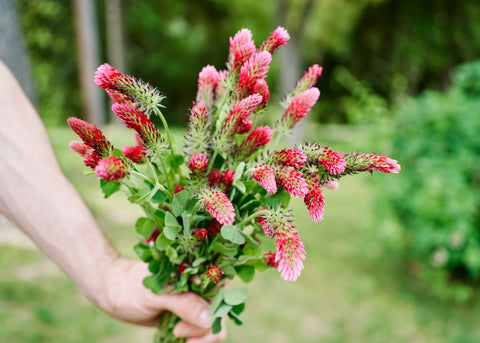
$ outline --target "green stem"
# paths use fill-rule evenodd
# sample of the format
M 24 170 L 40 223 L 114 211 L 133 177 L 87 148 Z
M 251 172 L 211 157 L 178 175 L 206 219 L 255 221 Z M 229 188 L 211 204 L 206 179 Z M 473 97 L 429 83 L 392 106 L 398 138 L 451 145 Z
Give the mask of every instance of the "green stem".
M 164 127 L 167 138 L 170 147 L 170 151 L 172 160 L 172 163 L 176 164 L 175 163 L 175 154 L 173 140 L 170 134 L 169 128 L 166 120 L 162 113 L 158 107 L 155 107 L 155 112 L 159 117 Z M 175 168 L 174 168 L 176 172 L 179 172 L 178 166 L 175 165 Z
M 246 218 L 241 222 L 235 225 L 236 226 L 239 228 L 243 228 L 244 227 L 252 220 L 256 218 L 261 215 L 264 215 L 270 213 L 270 211 L 266 210 L 261 210 L 252 214 Z

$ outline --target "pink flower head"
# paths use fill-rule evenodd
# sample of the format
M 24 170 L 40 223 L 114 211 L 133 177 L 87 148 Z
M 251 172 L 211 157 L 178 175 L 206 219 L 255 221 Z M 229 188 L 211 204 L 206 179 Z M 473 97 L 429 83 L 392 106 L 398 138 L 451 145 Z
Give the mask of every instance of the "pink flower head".
M 208 231 L 205 229 L 203 228 L 195 232 L 194 236 L 198 239 L 201 239 L 199 240 L 206 238 L 208 234 Z
M 242 143 L 240 148 L 242 155 L 247 157 L 256 151 L 260 148 L 268 144 L 272 137 L 274 131 L 270 127 L 266 126 L 261 126 L 254 129 Z
M 86 143 L 75 141 L 71 141 L 69 145 L 70 148 L 76 152 L 81 156 L 84 157 L 85 155 L 93 152 L 93 149 L 85 144 Z
M 276 178 L 286 191 L 295 197 L 299 197 L 303 198 L 308 192 L 308 186 L 305 180 L 304 180 L 302 172 L 288 166 L 282 166 L 276 170 Z
M 106 63 L 104 63 L 97 68 L 94 79 L 95 84 L 104 89 L 115 87 L 119 80 L 123 79 L 125 77 L 110 65 Z
M 266 164 L 259 164 L 255 169 L 252 176 L 268 193 L 273 194 L 277 193 L 277 186 L 275 178 L 275 171 Z
M 185 137 L 185 152 L 187 156 L 191 156 L 196 151 L 203 153 L 207 152 L 211 136 L 210 126 L 211 124 L 211 117 L 203 101 L 194 105 L 190 112 L 189 121 Z
M 281 164 L 285 166 L 289 166 L 297 169 L 306 166 L 307 157 L 304 151 L 296 148 L 293 149 L 283 150 L 273 153 L 272 160 L 277 163 Z
M 113 147 L 109 141 L 105 137 L 101 131 L 95 126 L 77 118 L 71 117 L 67 120 L 69 126 L 82 140 L 85 145 L 91 148 L 102 158 L 107 157 L 113 152 Z
M 216 99 L 222 99 L 226 93 L 227 89 L 224 83 L 228 75 L 228 71 L 226 70 L 222 70 L 218 71 L 218 75 L 219 75 L 216 89 L 215 90 L 216 95 L 215 96 Z
M 202 173 L 208 165 L 208 159 L 207 155 L 203 154 L 199 154 L 199 153 L 195 151 L 193 155 L 191 156 L 189 164 L 190 169 L 195 173 Z
M 256 211 L 265 212 L 257 216 L 257 220 L 264 232 L 267 237 L 273 237 L 278 230 L 282 230 L 283 227 L 293 225 L 293 218 L 291 210 L 285 210 L 284 208 L 280 208 L 276 210 L 267 207 L 261 206 Z
M 295 87 L 292 95 L 296 95 L 305 91 L 309 89 L 315 85 L 317 81 L 317 80 L 321 75 L 323 68 L 316 64 L 312 66 L 308 68 L 308 70 L 298 82 Z
M 323 193 L 322 193 L 318 179 L 319 179 L 318 175 L 312 175 L 306 178 L 308 186 L 308 193 L 304 198 L 304 202 L 309 212 L 310 216 L 314 221 L 318 222 L 323 219 L 323 214 L 325 202 Z
M 289 281 L 296 281 L 304 267 L 303 262 L 306 254 L 303 243 L 300 239 L 297 232 L 292 225 L 285 225 L 282 229 L 277 231 L 276 236 L 276 250 L 275 260 L 278 264 L 277 268 L 280 272 L 283 279 Z
M 133 107 L 126 104 L 113 104 L 112 109 L 115 114 L 126 124 L 127 128 L 131 128 L 135 130 L 143 141 L 147 147 L 156 147 L 160 146 L 164 142 L 160 134 L 148 117 L 147 115 L 138 109 Z
M 299 94 L 294 97 L 283 115 L 281 120 L 281 124 L 284 129 L 292 129 L 301 119 L 307 115 L 311 108 L 317 101 L 320 95 L 320 92 L 317 88 L 313 87 Z
M 371 169 L 386 173 L 398 173 L 401 169 L 401 167 L 397 161 L 393 159 L 387 157 L 383 155 L 372 154 L 368 156 L 371 160 L 373 160 L 371 167 Z
M 214 265 L 210 267 L 209 267 L 205 273 L 210 280 L 212 282 L 216 284 L 216 283 L 221 277 L 224 273 L 220 265 Z
M 259 79 L 264 79 L 269 69 L 270 61 L 271 63 L 272 58 L 271 54 L 267 51 L 262 51 L 257 53 L 245 62 L 240 69 L 238 84 L 237 88 L 237 92 L 240 98 L 253 94 L 254 87 Z
M 196 98 L 197 103 L 204 102 L 208 108 L 213 105 L 215 95 L 215 91 L 219 80 L 219 74 L 217 70 L 212 65 L 208 65 L 203 68 L 199 74 L 198 81 L 198 89 L 197 93 Z
M 258 94 L 262 96 L 262 101 L 261 106 L 265 108 L 267 104 L 270 96 L 270 92 L 269 91 L 267 82 L 263 79 L 258 79 L 255 83 L 254 87 L 253 88 L 253 92 L 254 94 Z
M 122 178 L 128 174 L 129 170 L 128 166 L 123 159 L 122 159 L 113 155 L 109 157 L 100 160 L 95 168 L 95 174 L 99 177 L 106 181 L 112 180 L 117 181 Z
M 141 164 L 142 163 L 146 161 L 147 150 L 142 146 L 140 145 L 136 145 L 138 146 L 124 146 L 119 149 L 124 153 L 124 156 L 132 161 L 132 162 Z
M 156 241 L 156 240 L 160 234 L 159 230 L 155 227 L 151 234 L 149 238 L 144 241 L 149 244 L 150 243 L 155 243 Z
M 237 72 L 244 63 L 250 58 L 254 55 L 256 48 L 253 40 L 251 31 L 247 29 L 241 29 L 234 37 L 230 37 L 229 57 L 228 66 L 230 71 Z
M 282 27 L 279 27 L 273 31 L 268 39 L 260 46 L 259 50 L 263 51 L 263 50 L 267 51 L 271 53 L 279 47 L 287 44 L 287 42 L 290 38 L 289 34 L 288 34 L 287 30 Z
M 226 195 L 218 189 L 207 187 L 199 194 L 199 198 L 203 207 L 207 209 L 210 214 L 214 218 L 221 224 L 226 225 L 233 224 L 235 217 L 235 210 L 232 204 Z
M 347 163 L 342 154 L 338 152 L 328 149 L 328 147 L 324 147 L 323 150 L 318 158 L 318 163 L 319 163 L 326 168 L 329 174 L 334 175 L 342 173 L 345 169 Z

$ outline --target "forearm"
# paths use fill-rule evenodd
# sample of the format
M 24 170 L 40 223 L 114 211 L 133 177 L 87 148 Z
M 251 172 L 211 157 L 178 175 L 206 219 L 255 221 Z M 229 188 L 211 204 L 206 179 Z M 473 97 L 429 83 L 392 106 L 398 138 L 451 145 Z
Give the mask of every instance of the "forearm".
M 15 223 L 48 255 L 71 276 L 85 295 L 95 302 L 101 286 L 101 279 L 109 265 L 117 256 L 78 194 L 62 173 L 56 161 L 45 131 L 35 111 L 8 70 L 0 62 L 0 99 L 2 106 L 0 113 L 0 210 Z

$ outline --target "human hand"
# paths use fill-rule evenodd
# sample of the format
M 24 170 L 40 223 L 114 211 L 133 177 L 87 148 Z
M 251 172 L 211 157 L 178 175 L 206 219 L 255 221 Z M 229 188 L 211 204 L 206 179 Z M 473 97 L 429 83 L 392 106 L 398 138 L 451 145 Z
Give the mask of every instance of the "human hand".
M 214 335 L 211 331 L 212 324 L 209 314 L 209 303 L 200 297 L 190 292 L 178 294 L 172 294 L 167 292 L 160 294 L 154 294 L 142 285 L 143 277 L 149 276 L 149 272 L 145 263 L 118 257 L 109 265 L 109 269 L 105 274 L 103 288 L 95 297 L 95 301 L 102 310 L 115 318 L 138 325 L 156 326 L 163 311 L 167 310 L 178 315 L 182 320 L 174 327 L 174 334 L 178 337 L 188 337 L 187 343 L 210 343 L 223 342 L 226 337 L 225 329 Z

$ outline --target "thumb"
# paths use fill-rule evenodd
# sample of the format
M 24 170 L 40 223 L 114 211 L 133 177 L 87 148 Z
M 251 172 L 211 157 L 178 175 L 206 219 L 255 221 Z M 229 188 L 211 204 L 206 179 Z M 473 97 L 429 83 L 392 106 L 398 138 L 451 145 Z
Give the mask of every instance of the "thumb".
M 186 293 L 160 295 L 158 298 L 162 297 L 160 306 L 179 316 L 182 320 L 199 327 L 204 328 L 210 328 L 212 324 L 209 313 L 210 307 L 209 303 L 201 297 L 190 292 L 184 292 Z

